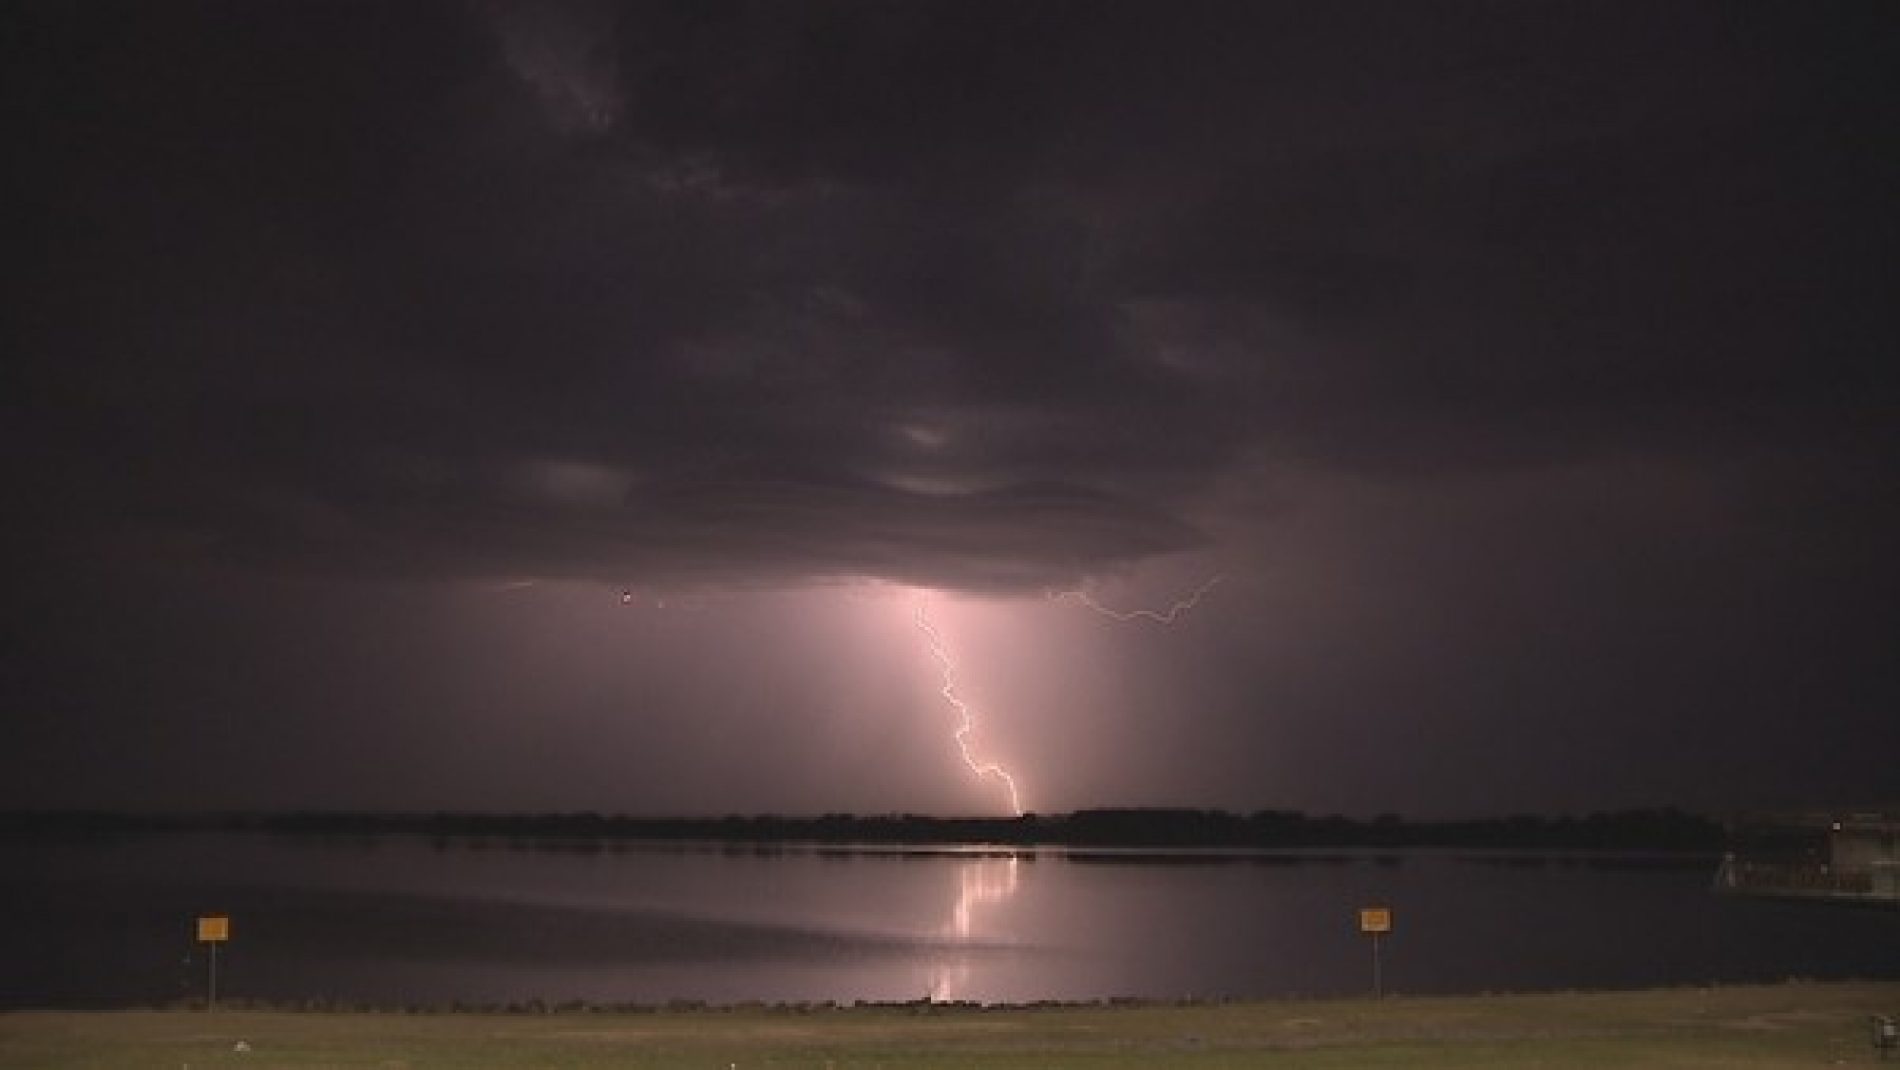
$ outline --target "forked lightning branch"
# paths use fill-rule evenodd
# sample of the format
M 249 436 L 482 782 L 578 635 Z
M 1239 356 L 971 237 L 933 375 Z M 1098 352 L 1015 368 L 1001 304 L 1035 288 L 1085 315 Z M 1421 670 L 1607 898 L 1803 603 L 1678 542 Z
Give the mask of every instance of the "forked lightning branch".
M 953 734 L 959 756 L 971 774 L 979 780 L 994 780 L 1004 787 L 1012 815 L 1021 816 L 1026 812 L 1016 778 L 997 760 L 979 757 L 973 738 L 978 728 L 978 714 L 956 691 L 956 663 L 941 634 L 928 617 L 928 600 L 919 599 L 914 614 L 915 625 L 925 637 L 928 650 L 940 668 L 942 682 L 938 692 L 957 714 L 957 726 Z M 1072 602 L 1101 615 L 1123 623 L 1148 622 L 1166 627 L 1174 625 L 1182 616 L 1198 607 L 1203 599 L 1224 577 L 1216 574 L 1163 610 L 1148 609 L 1120 610 L 1103 605 L 1083 589 L 1050 593 L 1051 600 Z

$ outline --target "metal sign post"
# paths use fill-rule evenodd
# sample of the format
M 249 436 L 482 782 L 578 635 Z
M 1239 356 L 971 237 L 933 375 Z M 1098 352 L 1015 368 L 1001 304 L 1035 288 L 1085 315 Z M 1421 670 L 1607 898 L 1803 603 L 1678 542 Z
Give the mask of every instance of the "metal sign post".
M 1390 909 L 1385 907 L 1362 908 L 1359 912 L 1359 927 L 1361 932 L 1371 936 L 1374 998 L 1382 998 L 1383 990 L 1382 979 L 1381 938 L 1392 929 L 1392 914 Z
M 230 920 L 227 915 L 205 915 L 197 918 L 197 940 L 208 947 L 208 971 L 207 1010 L 214 1010 L 217 996 L 217 953 L 219 945 L 229 940 Z

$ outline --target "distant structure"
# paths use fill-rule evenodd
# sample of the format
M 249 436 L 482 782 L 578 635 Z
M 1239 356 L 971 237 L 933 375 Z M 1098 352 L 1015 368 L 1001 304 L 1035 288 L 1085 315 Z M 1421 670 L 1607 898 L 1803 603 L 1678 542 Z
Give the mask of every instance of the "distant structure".
M 1725 855 L 1714 884 L 1718 892 L 1843 904 L 1900 907 L 1900 810 L 1886 809 L 1843 812 L 1805 812 L 1749 819 L 1738 823 L 1732 833 L 1733 850 Z

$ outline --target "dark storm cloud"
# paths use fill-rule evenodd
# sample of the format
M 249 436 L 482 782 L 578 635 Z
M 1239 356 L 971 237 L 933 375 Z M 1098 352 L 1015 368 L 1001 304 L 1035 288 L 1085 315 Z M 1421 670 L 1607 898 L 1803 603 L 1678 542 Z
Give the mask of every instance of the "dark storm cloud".
M 1879 295 L 1894 235 L 1872 132 L 1892 118 L 1892 96 L 1871 93 L 1887 20 L 1862 7 L 1812 17 L 1766 8 L 1485 7 L 1196 5 L 1183 18 L 1129 5 L 548 5 L 47 6 L 26 11 L 12 83 L 28 277 L 17 444 L 45 459 L 26 479 L 52 542 L 111 518 L 116 537 L 376 571 L 467 568 L 529 574 L 749 576 L 859 570 L 948 585 L 1055 582 L 1201 542 L 1184 509 L 1252 451 L 1357 467 L 1508 461 L 1689 435 L 1806 434 L 1893 400 Z M 584 504 L 546 472 L 592 472 Z
M 1040 743 L 1074 804 L 1181 798 L 1241 805 L 1533 806 L 1871 792 L 1887 772 L 1900 520 L 1895 362 L 1900 23 L 1892 4 L 1086 3 L 57 3 L 11 4 L 0 36 L 9 282 L 0 430 L 16 588 L 0 702 L 39 713 L 3 751 L 56 754 L 21 790 L 118 783 L 93 740 L 129 740 L 192 770 L 204 743 L 283 757 L 248 774 L 264 786 L 318 741 L 339 764 L 365 749 L 358 724 L 386 721 L 445 793 L 502 757 L 436 763 L 428 726 L 530 753 L 506 694 L 580 720 L 638 704 L 657 754 L 706 701 L 637 655 L 574 591 L 509 603 L 485 593 L 534 577 L 675 590 L 793 586 L 858 576 L 993 594 L 1216 571 L 1228 576 L 1176 648 L 1127 635 L 1130 693 L 1103 694 L 1085 761 L 1056 692 Z M 707 677 L 747 687 L 812 659 L 761 641 L 739 680 L 708 649 Z M 1194 696 L 1165 746 L 1130 746 L 1176 698 Z M 491 616 L 511 622 L 490 649 L 457 632 Z M 681 773 L 644 799 L 712 799 Z M 411 798 L 407 769 L 388 758 L 389 797 Z M 243 651 L 241 671 L 206 664 L 200 650 Z M 829 691 L 774 722 L 792 734 Z M 1405 725 L 1418 747 L 1367 748 Z M 464 588 L 386 580 L 491 580 Z
M 116 539 L 373 570 L 470 567 L 516 573 L 801 575 L 847 567 L 952 585 L 1055 581 L 1200 541 L 1153 491 L 1230 454 L 1236 434 L 1207 389 L 1159 367 L 1108 296 L 1087 288 L 1091 237 L 1059 191 L 1016 188 L 1025 160 L 988 160 L 990 181 L 962 189 L 957 158 L 996 151 L 955 88 L 909 70 L 913 57 L 958 70 L 990 39 L 974 22 L 929 10 L 810 9 L 737 18 L 749 47 L 695 9 L 461 8 L 101 8 L 35 11 L 23 85 L 33 302 L 20 436 L 53 458 L 31 481 L 54 542 L 110 516 Z M 626 488 L 616 511 L 596 493 L 580 511 L 532 473 L 576 467 Z M 655 508 L 649 485 L 747 519 L 731 530 Z M 844 102 L 866 111 L 824 138 L 807 128 Z M 774 141 L 809 148 L 809 166 L 788 167 Z M 727 123 L 704 108 L 767 109 Z M 694 59 L 700 48 L 731 50 L 732 62 Z M 656 56 L 689 69 L 656 73 Z

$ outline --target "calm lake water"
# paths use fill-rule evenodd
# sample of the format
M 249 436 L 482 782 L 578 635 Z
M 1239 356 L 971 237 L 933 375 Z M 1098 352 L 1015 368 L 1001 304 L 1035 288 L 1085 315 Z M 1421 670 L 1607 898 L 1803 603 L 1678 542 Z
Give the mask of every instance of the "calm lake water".
M 599 849 L 450 845 L 409 838 L 333 841 L 242 835 L 161 836 L 108 844 L 7 846 L 0 893 L 0 1006 L 79 1006 L 167 1000 L 203 992 L 206 961 L 192 941 L 194 915 L 221 910 L 232 915 L 232 941 L 219 952 L 220 994 L 232 997 L 389 1003 L 764 1001 L 946 1000 L 1011 1001 L 1352 994 L 1371 989 L 1372 946 L 1357 930 L 1358 907 L 1389 906 L 1395 927 L 1379 948 L 1386 990 L 1414 994 L 1855 977 L 1900 979 L 1900 912 L 1730 899 L 1710 893 L 1714 859 L 1502 855 L 1463 851 L 1186 853 L 630 845 Z

